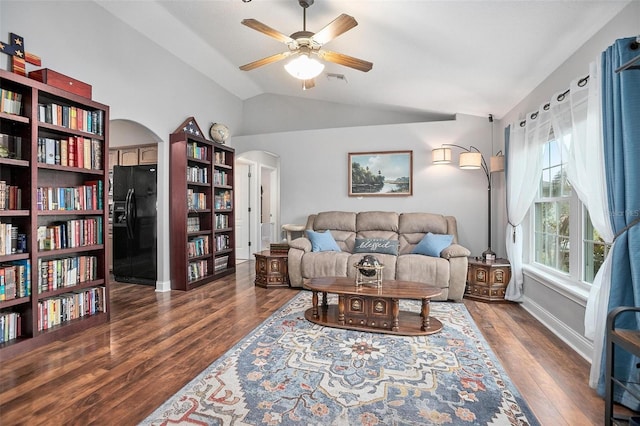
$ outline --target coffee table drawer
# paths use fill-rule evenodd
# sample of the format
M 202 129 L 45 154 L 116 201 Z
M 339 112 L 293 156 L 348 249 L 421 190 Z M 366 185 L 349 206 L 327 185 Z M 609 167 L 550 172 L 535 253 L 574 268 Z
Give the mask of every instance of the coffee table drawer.
M 354 325 L 365 326 L 390 330 L 393 324 L 392 303 L 391 299 L 384 298 L 355 296 L 345 296 L 345 323 L 349 325 Z

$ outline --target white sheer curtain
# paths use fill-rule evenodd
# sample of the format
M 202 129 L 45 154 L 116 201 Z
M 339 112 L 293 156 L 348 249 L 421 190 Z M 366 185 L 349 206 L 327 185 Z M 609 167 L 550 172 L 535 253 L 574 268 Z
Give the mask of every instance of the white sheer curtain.
M 594 227 L 606 243 L 612 243 L 614 236 L 610 220 L 607 196 L 602 131 L 601 79 L 600 81 L 601 61 L 590 63 L 589 78 L 572 81 L 567 95 L 555 95 L 551 102 L 551 114 L 554 133 L 561 141 L 567 155 L 567 176 L 578 196 L 589 212 Z M 585 316 L 585 336 L 594 341 L 590 379 L 590 386 L 595 387 L 599 378 L 607 309 L 608 294 L 611 277 L 610 257 L 607 257 L 595 277 L 588 299 Z
M 522 223 L 536 195 L 541 177 L 544 148 L 544 144 L 548 141 L 551 124 L 548 108 L 541 106 L 538 111 L 527 115 L 526 121 L 511 124 L 506 152 L 507 159 L 506 188 L 506 205 L 508 222 L 506 232 L 506 251 L 511 264 L 512 275 L 505 293 L 505 299 L 513 301 L 521 301 L 523 294 L 523 283 L 522 264 L 523 246 Z

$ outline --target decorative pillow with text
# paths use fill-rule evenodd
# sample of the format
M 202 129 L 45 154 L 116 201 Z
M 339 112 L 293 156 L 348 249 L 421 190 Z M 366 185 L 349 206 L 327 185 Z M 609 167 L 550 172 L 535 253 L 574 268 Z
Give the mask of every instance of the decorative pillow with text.
M 364 239 L 356 238 L 355 244 L 354 248 L 353 253 L 376 253 L 385 254 L 398 255 L 399 242 L 395 240 L 379 239 L 380 238 L 368 239 Z

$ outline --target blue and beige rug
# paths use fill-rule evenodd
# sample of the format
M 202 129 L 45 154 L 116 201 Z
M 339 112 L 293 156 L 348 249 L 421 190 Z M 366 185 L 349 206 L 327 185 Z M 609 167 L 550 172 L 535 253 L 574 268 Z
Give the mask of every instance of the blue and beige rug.
M 330 328 L 311 323 L 304 319 L 304 311 L 311 306 L 311 293 L 301 292 L 144 420 L 141 425 L 191 424 L 223 425 L 539 425 L 475 325 L 464 305 L 460 303 L 431 303 L 431 313 L 444 324 L 442 332 L 427 336 L 407 337 Z M 401 301 L 401 309 L 419 312 L 419 302 Z

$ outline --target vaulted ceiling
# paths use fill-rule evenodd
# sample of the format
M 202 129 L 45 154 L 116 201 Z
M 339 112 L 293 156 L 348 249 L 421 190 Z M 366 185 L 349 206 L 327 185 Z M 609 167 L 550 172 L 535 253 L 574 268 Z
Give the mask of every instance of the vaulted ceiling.
M 253 0 L 247 3 L 240 0 L 157 0 L 118 2 L 97 0 L 103 7 L 215 81 L 243 100 L 266 93 L 385 109 L 451 114 L 494 115 L 499 118 L 511 109 L 622 9 L 630 1 L 552 1 L 507 0 L 501 1 L 361 0 L 318 0 L 306 10 L 307 31 L 317 32 L 342 13 L 353 16 L 359 25 L 326 44 L 327 49 L 373 62 L 373 69 L 366 73 L 328 62 L 313 89 L 303 91 L 300 82 L 287 74 L 283 67 L 285 61 L 270 64 L 251 71 L 241 71 L 238 66 L 287 50 L 285 44 L 240 24 L 243 19 L 253 18 L 287 35 L 303 29 L 303 10 L 296 0 Z M 345 78 L 328 77 L 337 73 Z

